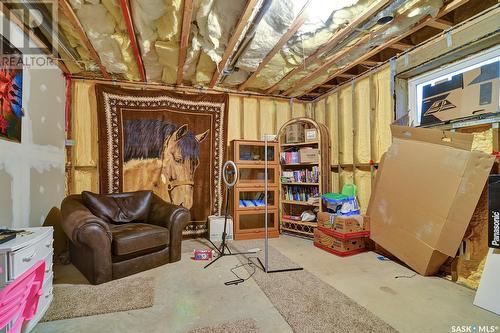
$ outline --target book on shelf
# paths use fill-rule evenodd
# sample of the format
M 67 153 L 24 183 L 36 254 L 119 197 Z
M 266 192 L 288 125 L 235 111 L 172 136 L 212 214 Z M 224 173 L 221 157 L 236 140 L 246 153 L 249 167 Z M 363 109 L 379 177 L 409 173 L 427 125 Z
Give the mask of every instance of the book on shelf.
M 319 168 L 318 166 L 314 166 L 310 169 L 306 169 L 291 171 L 283 171 L 281 179 L 284 183 L 288 182 L 301 183 L 319 183 L 319 179 L 320 175 Z
M 311 187 L 291 186 L 287 186 L 286 190 L 284 193 L 284 198 L 285 200 L 294 201 L 299 201 L 308 202 L 309 200 L 317 197 L 319 201 L 319 189 L 316 187 Z

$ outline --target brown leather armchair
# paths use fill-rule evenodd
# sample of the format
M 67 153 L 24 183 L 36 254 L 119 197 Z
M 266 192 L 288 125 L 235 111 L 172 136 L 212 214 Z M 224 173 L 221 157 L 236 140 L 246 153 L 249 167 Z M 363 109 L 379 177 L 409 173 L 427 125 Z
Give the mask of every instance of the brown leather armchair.
M 72 262 L 92 284 L 99 284 L 133 274 L 171 262 L 179 261 L 181 257 L 181 251 L 182 231 L 190 221 L 190 214 L 187 209 L 166 202 L 156 195 L 149 193 L 151 197 L 149 201 L 146 218 L 142 220 L 116 224 L 96 215 L 88 208 L 81 195 L 72 195 L 65 198 L 61 204 L 62 226 L 70 241 L 70 256 Z M 124 206 L 122 202 L 122 206 L 118 207 L 119 213 L 123 215 Z M 106 195 L 110 200 L 114 200 L 112 195 Z M 134 205 L 144 205 L 140 201 Z M 134 204 L 129 201 L 124 204 Z

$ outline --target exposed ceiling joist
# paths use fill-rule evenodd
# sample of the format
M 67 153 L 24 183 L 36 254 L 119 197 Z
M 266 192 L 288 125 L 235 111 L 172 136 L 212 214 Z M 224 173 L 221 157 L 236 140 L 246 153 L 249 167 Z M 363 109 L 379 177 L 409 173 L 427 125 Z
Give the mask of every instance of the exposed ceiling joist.
M 182 85 L 183 79 L 184 66 L 186 58 L 188 45 L 189 45 L 189 36 L 190 32 L 191 22 L 193 7 L 193 0 L 184 0 L 183 14 L 183 18 L 181 32 L 180 46 L 178 56 L 177 78 L 176 83 L 178 85 Z
M 404 51 L 414 46 L 414 45 L 406 43 L 400 41 L 395 43 L 394 43 L 390 45 L 390 48 L 401 51 Z
M 336 87 L 336 85 L 330 84 L 322 84 L 321 87 L 329 89 L 332 88 Z
M 249 22 L 248 22 L 255 8 L 258 4 L 260 0 L 248 0 L 242 14 L 239 19 L 234 31 L 227 45 L 221 60 L 217 66 L 217 68 L 214 73 L 210 82 L 209 87 L 212 88 L 216 85 L 230 57 L 235 51 L 236 46 L 241 36 Z
M 427 25 L 434 28 L 442 30 L 446 30 L 452 27 L 453 25 L 453 23 L 446 20 L 440 19 L 435 19 L 437 20 L 433 20 L 429 21 Z
M 91 59 L 96 63 L 100 70 L 104 78 L 109 79 L 111 77 L 102 63 L 99 56 L 95 50 L 84 30 L 80 22 L 75 13 L 67 1 L 68 0 L 58 0 L 59 7 L 79 36 L 83 44 L 89 52 Z
M 386 43 L 372 50 L 361 57 L 358 61 L 354 62 L 329 76 L 324 82 L 327 82 L 344 72 L 359 64 L 366 64 L 373 61 L 367 60 L 372 57 L 384 49 L 391 46 L 393 44 L 398 42 L 402 39 L 410 35 L 424 27 L 428 24 L 430 20 L 438 19 L 454 10 L 468 2 L 470 0 L 454 0 L 441 8 L 435 18 L 429 16 L 424 19 L 418 24 L 406 32 L 400 35 L 395 37 Z M 318 87 L 322 85 L 321 83 L 308 90 L 308 92 L 312 91 Z
M 0 1 L 0 11 L 4 14 L 5 18 L 13 22 L 21 29 L 22 29 L 25 34 L 29 36 L 29 37 L 40 49 L 45 50 L 48 55 L 50 48 L 30 29 L 15 15 L 11 13 L 11 11 Z M 60 69 L 66 74 L 70 74 L 70 72 L 63 60 L 58 59 L 57 62 Z M 78 66 L 80 64 L 76 63 Z
M 338 75 L 336 76 L 338 77 L 351 79 L 350 78 L 357 76 L 354 74 L 347 73 L 343 73 Z
M 138 46 L 133 24 L 131 16 L 129 4 L 127 0 L 120 0 L 120 4 L 126 25 L 134 56 L 136 62 L 142 81 L 146 82 L 146 78 L 145 71 L 141 55 Z
M 353 32 L 358 25 L 359 25 L 385 7 L 391 0 L 381 0 L 373 4 L 370 8 L 369 8 L 360 16 L 356 18 L 352 21 L 346 26 L 333 35 L 331 39 L 325 44 L 319 48 L 312 54 L 303 61 L 305 62 L 291 71 L 275 84 L 271 87 L 266 90 L 266 93 L 270 94 L 276 91 L 281 83 L 289 79 L 317 60 L 320 56 L 332 48 L 340 41 L 349 34 Z
M 261 62 L 258 67 L 249 77 L 246 81 L 241 84 L 238 88 L 240 91 L 247 87 L 247 86 L 260 72 L 271 60 L 282 48 L 289 40 L 299 29 L 308 18 L 308 9 L 312 0 L 308 0 L 297 17 L 295 19 L 287 31 L 280 39 L 270 52 L 266 56 Z

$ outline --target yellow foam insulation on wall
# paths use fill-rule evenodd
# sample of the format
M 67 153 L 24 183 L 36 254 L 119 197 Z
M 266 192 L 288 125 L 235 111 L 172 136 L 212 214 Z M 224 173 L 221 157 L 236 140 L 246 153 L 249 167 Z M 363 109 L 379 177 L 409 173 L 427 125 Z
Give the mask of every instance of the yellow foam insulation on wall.
M 278 132 L 283 125 L 286 122 L 291 119 L 291 110 L 288 101 L 278 100 L 276 102 L 276 128 Z
M 340 138 L 339 142 L 340 162 L 342 164 L 353 164 L 353 134 L 352 136 L 353 128 L 352 101 L 352 89 L 350 85 L 340 90 L 339 101 L 340 107 L 339 118 L 341 126 L 340 127 Z
M 356 169 L 354 173 L 354 182 L 357 187 L 357 196 L 360 207 L 363 214 L 366 213 L 371 194 L 371 172 L 367 170 Z
M 269 134 L 277 134 L 276 125 L 276 109 L 275 102 L 270 99 L 259 99 L 260 107 L 260 130 L 261 136 Z
M 99 183 L 98 179 L 97 166 L 95 169 L 78 170 L 78 169 L 74 170 L 73 175 L 71 194 L 79 194 L 83 191 L 90 191 L 95 193 L 99 193 Z
M 74 81 L 73 86 L 72 117 L 72 134 L 75 145 L 73 148 L 73 165 L 78 166 L 97 166 L 98 147 L 97 142 L 98 135 L 95 88 L 95 84 L 79 81 Z
M 292 118 L 306 117 L 306 111 L 305 106 L 303 103 L 299 103 L 296 101 L 294 101 L 292 108 Z
M 196 72 L 195 77 L 196 83 L 203 84 L 208 84 L 210 81 L 212 77 L 213 73 L 216 69 L 217 65 L 216 64 L 206 53 L 202 51 L 196 68 Z
M 340 190 L 342 189 L 343 185 L 348 184 L 353 184 L 354 182 L 354 177 L 353 170 L 351 169 L 343 169 L 340 173 Z M 359 195 L 359 190 L 358 193 Z
M 376 114 L 374 128 L 375 132 L 374 139 L 375 141 L 372 146 L 374 149 L 373 155 L 376 160 L 374 162 L 379 162 L 383 153 L 385 153 L 392 142 L 392 137 L 390 129 L 390 125 L 394 121 L 393 98 L 391 92 L 391 75 L 389 66 L 388 66 L 373 74 L 373 85 L 375 101 L 374 102 Z
M 341 188 L 339 188 L 339 173 L 335 171 L 334 171 L 329 175 L 331 176 L 330 181 L 331 182 L 330 187 L 330 191 L 334 193 L 339 193 L 341 192 Z
M 329 130 L 331 143 L 331 164 L 335 165 L 339 164 L 339 147 L 338 143 L 339 141 L 338 120 L 338 112 L 337 108 L 338 102 L 338 93 L 335 92 L 326 97 L 326 108 L 325 112 L 326 124 Z
M 63 14 L 59 9 L 58 20 L 59 28 L 71 47 L 74 48 L 80 57 L 82 62 L 80 64 L 85 70 L 90 71 L 97 71 L 98 67 L 95 62 L 91 59 L 89 51 L 86 48 L 81 41 L 73 26 Z M 71 73 L 79 73 L 81 70 L 78 65 L 75 64 L 71 61 L 64 60 L 69 69 Z
M 243 97 L 243 138 L 249 140 L 258 140 L 260 137 L 260 131 L 259 108 L 259 104 L 257 98 L 251 98 Z
M 325 116 L 326 118 L 325 109 L 326 99 L 323 99 L 315 103 L 314 104 L 314 120 L 319 123 L 326 124 L 327 126 Z
M 371 112 L 370 103 L 370 82 L 368 77 L 356 82 L 354 87 L 355 119 L 354 130 L 356 134 L 354 140 L 355 149 L 354 151 L 355 155 L 354 158 L 356 163 L 369 163 L 371 157 L 370 116 Z
M 242 98 L 238 96 L 230 95 L 229 98 L 228 126 L 228 146 L 232 140 L 238 139 L 242 139 Z

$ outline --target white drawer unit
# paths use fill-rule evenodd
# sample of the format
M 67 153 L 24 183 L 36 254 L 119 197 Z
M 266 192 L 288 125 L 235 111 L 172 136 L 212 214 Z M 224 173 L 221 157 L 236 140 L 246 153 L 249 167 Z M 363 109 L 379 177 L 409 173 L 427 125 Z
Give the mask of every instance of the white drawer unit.
M 53 267 L 53 227 L 38 227 L 36 228 L 23 228 L 27 233 L 18 234 L 16 238 L 0 245 L 0 289 L 2 289 L 32 267 L 33 265 L 41 260 L 45 260 L 45 270 L 43 286 L 43 294 L 39 299 L 37 311 L 33 319 L 25 324 L 23 328 L 23 332 L 30 332 L 39 321 L 48 308 L 53 297 L 52 293 Z M 7 331 L 10 325 L 3 329 L 0 329 L 0 333 Z

